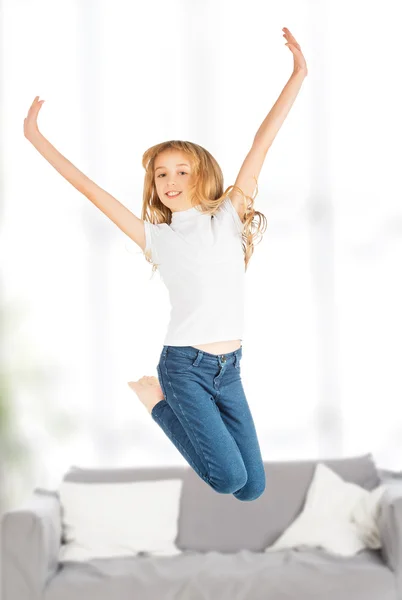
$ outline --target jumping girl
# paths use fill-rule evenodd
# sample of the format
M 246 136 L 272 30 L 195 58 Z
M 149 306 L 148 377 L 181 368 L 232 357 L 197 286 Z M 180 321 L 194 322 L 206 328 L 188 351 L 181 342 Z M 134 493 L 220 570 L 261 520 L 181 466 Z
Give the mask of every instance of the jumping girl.
M 266 488 L 264 466 L 253 420 L 241 381 L 240 366 L 243 348 L 244 275 L 254 250 L 253 237 L 265 233 L 266 217 L 254 209 L 254 199 L 258 192 L 257 180 L 268 150 L 294 102 L 307 73 L 307 67 L 299 45 L 288 29 L 284 28 L 284 35 L 294 60 L 293 72 L 275 104 L 259 128 L 234 184 L 223 191 L 223 176 L 217 161 L 206 149 L 189 141 L 168 141 L 153 146 L 144 153 L 142 162 L 145 172 L 142 213 L 140 219 L 68 161 L 38 130 L 37 117 L 43 102 L 36 97 L 24 122 L 24 135 L 54 168 L 108 217 L 141 248 L 147 261 L 153 264 L 152 272 L 158 270 L 168 290 L 171 304 L 170 321 L 157 368 L 158 378 L 145 376 L 129 384 L 151 415 L 197 474 L 217 492 L 233 494 L 238 500 L 249 501 L 258 498 Z M 258 225 L 255 231 L 251 231 L 257 215 Z

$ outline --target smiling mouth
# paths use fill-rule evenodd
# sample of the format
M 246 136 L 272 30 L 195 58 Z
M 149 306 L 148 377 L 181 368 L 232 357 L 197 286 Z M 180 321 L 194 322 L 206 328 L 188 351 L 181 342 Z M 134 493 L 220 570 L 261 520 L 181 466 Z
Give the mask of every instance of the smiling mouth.
M 172 195 L 167 193 L 165 194 L 169 197 L 176 197 L 181 194 L 181 191 L 177 193 L 175 193 Z

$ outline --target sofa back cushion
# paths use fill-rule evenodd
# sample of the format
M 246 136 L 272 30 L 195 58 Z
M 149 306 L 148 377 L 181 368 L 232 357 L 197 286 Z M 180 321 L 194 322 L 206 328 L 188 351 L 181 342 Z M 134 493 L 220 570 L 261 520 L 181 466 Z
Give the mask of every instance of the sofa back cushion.
M 356 457 L 335 459 L 264 462 L 266 477 L 266 489 L 259 498 L 251 502 L 239 501 L 232 495 L 218 493 L 209 486 L 189 466 L 165 467 L 111 468 L 107 469 L 72 467 L 64 477 L 64 481 L 107 483 L 131 481 L 141 481 L 183 478 L 183 485 L 179 513 L 178 534 L 174 542 L 180 550 L 235 552 L 245 549 L 260 552 L 275 541 L 301 512 L 317 463 L 322 462 L 334 471 L 346 481 L 355 483 L 368 490 L 372 490 L 381 483 L 371 454 Z
M 266 478 L 266 489 L 260 497 L 251 502 L 237 500 L 233 495 L 219 494 L 202 481 L 193 470 L 187 470 L 183 484 L 181 506 L 176 544 L 178 548 L 201 551 L 213 550 L 230 553 L 246 549 L 257 552 L 262 551 L 276 540 L 302 511 L 305 499 L 318 462 L 324 463 L 346 481 L 355 483 L 368 490 L 374 489 L 380 482 L 371 453 L 364 456 L 340 459 L 264 462 Z
M 81 483 L 120 483 L 136 481 L 152 481 L 170 479 L 183 479 L 185 472 L 189 467 L 185 466 L 169 467 L 171 466 L 153 467 L 154 466 L 143 467 L 92 468 L 72 466 L 69 470 L 63 477 L 63 481 L 67 481 Z

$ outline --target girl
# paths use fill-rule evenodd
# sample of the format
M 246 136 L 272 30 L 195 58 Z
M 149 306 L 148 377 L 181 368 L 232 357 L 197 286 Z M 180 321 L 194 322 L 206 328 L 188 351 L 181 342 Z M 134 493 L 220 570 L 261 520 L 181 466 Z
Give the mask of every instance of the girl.
M 299 45 L 288 29 L 284 28 L 284 34 L 294 58 L 293 72 L 277 101 L 259 128 L 234 184 L 223 192 L 223 177 L 219 165 L 209 152 L 197 144 L 181 141 L 168 141 L 152 147 L 143 154 L 143 166 L 146 172 L 141 220 L 116 199 L 89 179 L 51 145 L 38 129 L 37 116 L 43 102 L 36 97 L 24 122 L 24 135 L 57 171 L 105 214 L 143 250 L 146 259 L 161 275 L 168 289 L 171 303 L 170 321 L 157 368 L 158 378 L 145 376 L 129 384 L 155 420 L 197 474 L 217 492 L 233 494 L 238 500 L 249 501 L 258 498 L 266 488 L 264 466 L 253 420 L 243 388 L 240 373 L 242 350 L 244 291 L 244 275 L 253 251 L 254 234 L 263 234 L 266 228 L 266 216 L 254 210 L 252 193 L 258 191 L 257 179 L 269 148 L 288 113 L 307 74 L 307 67 Z M 260 221 L 255 233 L 250 232 L 256 214 Z

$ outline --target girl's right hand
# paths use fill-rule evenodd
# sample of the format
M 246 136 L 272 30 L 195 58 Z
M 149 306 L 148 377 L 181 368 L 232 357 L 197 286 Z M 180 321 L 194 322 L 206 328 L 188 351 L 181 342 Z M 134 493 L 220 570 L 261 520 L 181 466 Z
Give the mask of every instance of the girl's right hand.
M 39 111 L 45 100 L 39 101 L 39 96 L 36 96 L 28 112 L 27 116 L 24 120 L 24 136 L 29 140 L 34 135 L 38 133 L 39 131 L 37 123 L 37 119 Z

